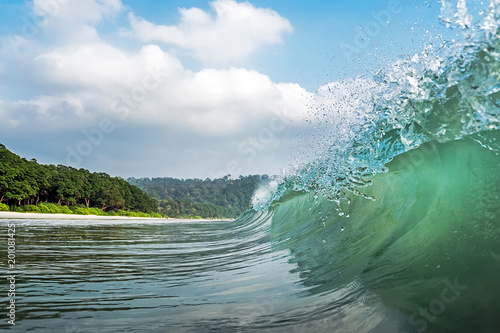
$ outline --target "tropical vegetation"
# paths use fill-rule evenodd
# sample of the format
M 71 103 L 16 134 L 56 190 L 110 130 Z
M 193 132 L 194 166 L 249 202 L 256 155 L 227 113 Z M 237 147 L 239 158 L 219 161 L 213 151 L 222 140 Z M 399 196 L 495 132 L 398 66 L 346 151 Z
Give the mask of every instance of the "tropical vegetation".
M 144 217 L 205 218 L 219 219 L 224 218 L 235 218 L 250 208 L 251 198 L 258 184 L 268 179 L 267 175 L 262 176 L 254 175 L 232 179 L 230 175 L 214 180 L 162 178 L 130 178 L 126 180 L 100 172 L 91 172 L 85 169 L 77 169 L 69 166 L 40 164 L 34 159 L 28 160 L 9 151 L 4 145 L 0 143 L 0 211 L 47 213 Z
M 156 201 L 135 186 L 118 177 L 112 177 L 105 173 L 98 173 L 62 165 L 47 165 L 39 164 L 35 159 L 27 160 L 9 151 L 4 145 L 0 143 L 0 205 L 0 210 L 29 211 L 51 213 L 74 213 L 81 214 L 86 213 L 101 214 L 114 212 L 119 213 L 143 212 L 149 216 L 157 211 Z
M 231 179 L 229 174 L 221 178 L 212 180 L 208 178 L 204 180 L 198 179 L 151 178 L 143 178 L 139 179 L 133 178 L 126 179 L 132 184 L 137 186 L 146 193 L 158 200 L 158 208 L 161 214 L 165 214 L 171 217 L 177 217 L 198 215 L 205 218 L 218 217 L 235 218 L 245 211 L 251 208 L 251 199 L 258 184 L 269 179 L 267 175 L 262 176 L 258 175 L 242 176 L 236 179 Z

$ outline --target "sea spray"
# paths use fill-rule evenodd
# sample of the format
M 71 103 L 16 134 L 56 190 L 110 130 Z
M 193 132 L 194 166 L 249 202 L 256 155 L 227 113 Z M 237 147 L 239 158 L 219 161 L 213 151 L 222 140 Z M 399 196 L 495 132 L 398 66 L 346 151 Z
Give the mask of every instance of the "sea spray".
M 374 199 L 363 192 L 363 188 L 371 183 L 367 177 L 387 171 L 385 165 L 397 156 L 430 141 L 446 142 L 470 136 L 482 145 L 497 149 L 497 143 L 483 140 L 482 132 L 498 129 L 500 112 L 500 38 L 499 33 L 500 13 L 500 1 L 492 0 L 475 22 L 469 12 L 465 1 L 459 0 L 454 7 L 449 1 L 442 1 L 441 22 L 462 32 L 463 38 L 453 41 L 443 41 L 425 47 L 421 54 L 404 58 L 370 78 L 363 78 L 325 85 L 318 93 L 315 107 L 310 117 L 319 134 L 312 135 L 315 140 L 315 159 L 300 164 L 285 176 L 272 180 L 280 185 L 267 186 L 268 195 L 262 188 L 254 199 L 253 205 L 255 209 L 265 209 L 288 191 L 310 191 L 318 193 L 338 204 L 338 212 L 342 214 L 341 203 L 349 201 L 348 194 L 352 193 Z

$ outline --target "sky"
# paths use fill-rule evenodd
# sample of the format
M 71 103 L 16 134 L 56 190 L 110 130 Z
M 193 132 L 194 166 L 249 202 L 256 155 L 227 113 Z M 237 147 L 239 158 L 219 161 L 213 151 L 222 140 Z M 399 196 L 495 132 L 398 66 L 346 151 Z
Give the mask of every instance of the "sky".
M 314 130 L 311 121 L 325 87 L 340 86 L 347 80 L 364 80 L 403 56 L 417 53 L 436 36 L 450 33 L 438 21 L 441 4 L 437 1 L 391 0 L 311 1 L 281 0 L 218 0 L 208 1 L 180 0 L 159 1 L 145 0 L 2 0 L 0 4 L 0 143 L 25 158 L 36 158 L 39 163 L 62 164 L 123 177 L 159 177 L 198 178 L 278 173 L 308 149 L 301 141 L 304 134 Z

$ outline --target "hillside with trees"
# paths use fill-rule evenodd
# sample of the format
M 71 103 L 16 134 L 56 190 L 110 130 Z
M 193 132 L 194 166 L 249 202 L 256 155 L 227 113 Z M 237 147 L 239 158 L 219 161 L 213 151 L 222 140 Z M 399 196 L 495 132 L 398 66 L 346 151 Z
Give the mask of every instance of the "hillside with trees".
M 241 176 L 237 179 L 230 179 L 229 175 L 222 178 L 212 180 L 208 178 L 204 180 L 198 179 L 154 178 L 143 178 L 139 179 L 131 178 L 127 179 L 131 184 L 135 185 L 158 201 L 159 210 L 161 214 L 165 214 L 171 217 L 188 216 L 196 215 L 203 217 L 221 217 L 234 218 L 250 208 L 251 199 L 256 188 L 259 183 L 268 179 L 267 175 L 259 176 L 261 175 Z
M 258 184 L 268 179 L 266 175 L 241 176 L 237 179 L 230 179 L 229 175 L 219 179 L 208 179 L 143 178 L 139 179 L 129 178 L 126 182 L 123 178 L 113 177 L 103 172 L 97 173 L 62 165 L 41 165 L 34 159 L 28 160 L 9 151 L 4 145 L 0 144 L 0 210 L 52 213 L 107 215 L 119 215 L 138 216 L 131 214 L 135 212 L 149 216 L 165 216 L 179 218 L 235 218 L 250 208 L 251 198 Z
M 0 143 L 0 205 L 7 206 L 12 210 L 18 210 L 22 207 L 31 207 L 31 210 L 37 211 L 36 205 L 47 203 L 74 208 L 96 208 L 105 212 L 124 212 L 128 211 L 141 212 L 150 214 L 157 211 L 156 201 L 135 186 L 120 178 L 112 177 L 105 173 L 92 173 L 84 169 L 78 169 L 62 165 L 41 165 L 35 159 L 27 160 L 9 151 L 4 145 Z

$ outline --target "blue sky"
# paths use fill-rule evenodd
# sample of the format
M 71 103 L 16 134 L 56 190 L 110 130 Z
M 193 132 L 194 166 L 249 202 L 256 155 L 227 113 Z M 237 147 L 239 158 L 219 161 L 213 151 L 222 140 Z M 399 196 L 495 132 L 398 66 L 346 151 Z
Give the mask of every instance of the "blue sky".
M 86 1 L 62 0 L 11 1 L 0 2 L 0 142 L 26 158 L 36 157 L 42 163 L 66 164 L 121 176 L 213 177 L 231 174 L 276 173 L 292 160 L 298 133 L 308 132 L 306 120 L 313 115 L 319 89 L 327 84 L 361 76 L 367 78 L 380 68 L 388 67 L 402 55 L 419 53 L 429 40 L 443 34 L 450 39 L 454 34 L 439 23 L 440 2 L 436 1 L 359 0 L 345 1 L 306 1 L 258 0 L 246 2 L 233 0 L 199 1 L 90 0 Z
M 297 82 L 311 90 L 332 80 L 363 74 L 372 64 L 354 64 L 345 61 L 345 56 L 338 51 L 341 43 L 351 43 L 359 27 L 364 28 L 367 23 L 374 21 L 373 14 L 387 9 L 390 0 L 317 1 L 275 0 L 250 1 L 254 6 L 273 9 L 292 23 L 294 31 L 284 37 L 284 44 L 274 45 L 254 55 L 241 64 L 265 73 L 277 81 L 290 81 Z M 373 40 L 367 48 L 384 59 L 376 64 L 387 62 L 387 57 L 394 59 L 403 54 L 411 54 L 419 51 L 428 39 L 427 30 L 436 34 L 448 33 L 438 21 L 440 5 L 437 0 L 422 1 L 414 0 L 396 1 L 400 13 L 391 18 L 391 24 L 383 29 Z M 210 1 L 171 0 L 162 2 L 147 0 L 123 0 L 124 10 L 111 21 L 100 25 L 100 31 L 112 41 L 118 27 L 127 25 L 127 12 L 132 11 L 137 15 L 159 24 L 175 24 L 181 18 L 178 9 L 195 7 L 210 11 Z M 0 33 L 5 34 L 18 33 L 24 23 L 23 19 L 29 19 L 30 2 L 19 0 L 7 0 L 0 3 Z M 201 68 L 199 62 L 186 60 L 193 69 Z M 375 44 L 381 45 L 376 51 Z

